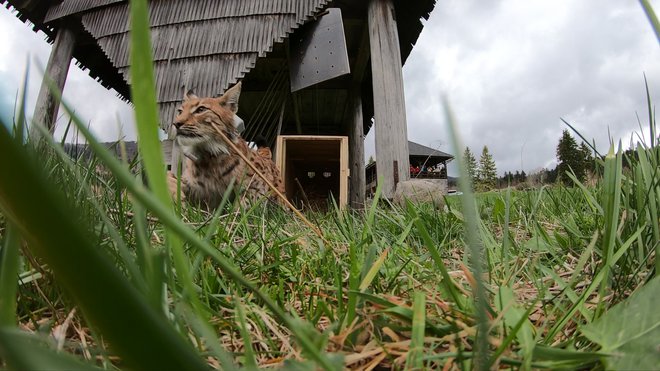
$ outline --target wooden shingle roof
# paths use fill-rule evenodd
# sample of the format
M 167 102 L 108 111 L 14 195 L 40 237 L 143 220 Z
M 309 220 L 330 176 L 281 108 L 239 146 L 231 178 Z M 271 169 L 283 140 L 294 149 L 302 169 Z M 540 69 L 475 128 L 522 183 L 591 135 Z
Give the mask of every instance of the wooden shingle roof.
M 171 117 L 185 90 L 192 89 L 201 96 L 211 96 L 219 94 L 238 81 L 255 66 L 257 58 L 266 56 L 276 42 L 282 42 L 287 35 L 311 18 L 327 4 L 329 0 L 219 0 L 211 1 L 189 0 L 160 0 L 150 2 L 150 16 L 154 62 L 157 86 L 157 96 L 162 118 Z M 120 0 L 64 0 L 58 5 L 50 8 L 43 22 L 47 24 L 69 16 L 79 16 L 84 29 L 93 37 L 113 65 L 129 84 L 129 16 L 128 2 Z
M 244 88 L 259 90 L 285 54 L 282 43 L 291 33 L 330 6 L 343 8 L 350 20 L 345 27 L 356 32 L 347 35 L 352 63 L 360 47 L 359 40 L 366 23 L 366 1 L 362 0 L 150 0 L 149 5 L 158 99 L 162 123 L 165 128 L 174 116 L 174 111 L 185 90 L 192 89 L 200 96 L 211 96 L 223 93 L 228 87 L 259 67 L 257 61 L 278 54 L 273 63 L 264 65 L 258 73 L 267 72 L 257 82 Z M 80 67 L 85 69 L 104 86 L 114 88 L 122 98 L 130 100 L 129 79 L 129 21 L 127 0 L 0 0 L 0 4 L 15 8 L 20 19 L 32 23 L 35 30 L 43 30 L 51 43 L 59 27 L 66 26 L 76 29 L 79 38 L 73 53 Z M 423 27 L 422 18 L 427 19 L 435 4 L 435 0 L 394 0 L 400 41 L 402 60 L 406 61 Z M 312 94 L 300 94 L 301 107 L 317 107 L 317 101 L 329 106 L 341 106 L 349 93 L 332 87 L 330 91 L 322 88 Z M 368 67 L 364 79 L 363 98 L 366 131 L 370 125 L 373 109 L 371 100 L 370 72 Z M 342 119 L 336 108 L 330 118 L 300 118 L 304 122 L 328 121 L 333 128 Z M 245 107 L 250 107 L 250 102 L 244 100 Z M 261 96 L 253 95 L 257 101 Z

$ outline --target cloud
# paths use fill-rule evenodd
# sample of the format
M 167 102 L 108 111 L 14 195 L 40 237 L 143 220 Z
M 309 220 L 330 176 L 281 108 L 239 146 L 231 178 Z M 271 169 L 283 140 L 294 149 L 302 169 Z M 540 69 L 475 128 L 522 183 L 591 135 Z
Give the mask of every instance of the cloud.
M 556 145 L 563 129 L 560 117 L 567 119 L 587 138 L 593 138 L 601 149 L 609 146 L 608 129 L 614 139 L 622 138 L 626 143 L 631 133 L 638 128 L 635 113 L 646 111 L 643 73 L 648 75 L 651 92 L 660 92 L 660 49 L 646 17 L 638 3 L 613 0 L 574 1 L 570 0 L 534 1 L 513 0 L 494 2 L 455 0 L 448 0 L 438 3 L 404 69 L 404 75 L 409 139 L 451 153 L 455 153 L 448 140 L 447 128 L 440 102 L 443 93 L 449 97 L 463 141 L 477 154 L 487 144 L 497 163 L 499 173 L 523 168 L 526 172 L 553 164 Z M 374 154 L 372 142 L 367 148 L 367 156 Z
M 30 66 L 26 107 L 26 114 L 31 118 L 41 85 L 42 77 L 41 70 L 45 67 L 52 47 L 45 41 L 45 35 L 32 32 L 29 27 L 17 19 L 15 15 L 3 8 L 0 12 L 0 55 L 5 56 L 0 59 L 0 77 L 2 81 L 0 88 L 0 101 L 11 107 L 15 107 L 15 98 L 23 85 L 25 67 L 28 61 Z M 106 89 L 92 79 L 86 72 L 79 69 L 73 60 L 63 94 L 63 99 L 73 107 L 77 115 L 90 126 L 97 138 L 103 141 L 115 141 L 121 136 L 128 140 L 135 140 L 136 137 L 132 110 L 130 106 L 116 97 L 116 92 Z M 60 108 L 55 135 L 57 139 L 62 137 L 70 120 Z M 73 131 L 69 131 L 68 141 L 75 141 Z
M 451 153 L 456 153 L 448 139 L 447 125 L 440 102 L 442 95 L 448 95 L 463 141 L 477 154 L 487 144 L 501 173 L 522 168 L 527 172 L 554 163 L 556 145 L 565 126 L 560 122 L 560 116 L 572 123 L 585 137 L 594 139 L 602 151 L 609 143 L 608 133 L 627 144 L 631 134 L 638 129 L 636 113 L 644 120 L 646 107 L 643 74 L 647 75 L 652 95 L 660 95 L 660 51 L 658 43 L 638 2 L 614 0 L 513 0 L 493 1 L 471 0 L 445 0 L 438 3 L 404 69 L 404 78 L 409 139 Z M 45 66 L 50 50 L 43 34 L 36 34 L 3 7 L 0 12 L 0 102 L 12 106 L 17 92 L 21 86 L 25 62 L 30 55 L 31 63 L 27 112 L 31 115 L 41 82 L 35 61 Z M 106 90 L 77 68 L 71 68 L 63 98 L 72 104 L 101 140 L 117 140 L 119 122 L 126 139 L 136 139 L 131 107 L 116 98 L 114 92 Z M 374 154 L 374 129 L 367 138 L 366 157 Z M 57 134 L 61 136 L 69 119 L 62 115 Z M 652 4 L 660 10 L 660 0 L 653 0 Z

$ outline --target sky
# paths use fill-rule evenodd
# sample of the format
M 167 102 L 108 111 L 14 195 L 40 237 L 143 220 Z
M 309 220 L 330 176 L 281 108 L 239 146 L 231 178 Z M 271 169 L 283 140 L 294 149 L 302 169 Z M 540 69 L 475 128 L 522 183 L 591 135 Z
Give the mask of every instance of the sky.
M 556 164 L 555 150 L 562 131 L 568 128 L 559 118 L 567 119 L 584 137 L 594 141 L 600 151 L 606 152 L 611 138 L 623 141 L 624 147 L 641 132 L 636 114 L 646 129 L 647 111 L 644 78 L 646 73 L 652 97 L 660 95 L 660 48 L 638 0 L 440 0 L 437 4 L 403 70 L 409 140 L 450 153 L 457 153 L 448 139 L 448 130 L 441 102 L 444 95 L 448 98 L 463 142 L 478 156 L 486 145 L 495 160 L 500 175 L 507 171 L 523 170 L 529 173 L 544 167 L 553 168 Z M 27 59 L 31 64 L 28 92 L 28 115 L 32 112 L 41 81 L 38 65 L 45 65 L 51 50 L 43 35 L 34 33 L 4 8 L 0 9 L 0 114 L 13 106 L 22 83 Z M 70 69 L 64 95 L 101 140 L 108 141 L 116 140 L 120 134 L 127 140 L 135 140 L 131 108 L 76 67 Z M 366 139 L 366 156 L 376 156 L 373 129 Z M 61 117 L 56 135 L 60 138 L 68 119 Z M 652 0 L 651 4 L 660 12 L 660 0 Z M 449 166 L 449 174 L 456 174 L 455 166 Z

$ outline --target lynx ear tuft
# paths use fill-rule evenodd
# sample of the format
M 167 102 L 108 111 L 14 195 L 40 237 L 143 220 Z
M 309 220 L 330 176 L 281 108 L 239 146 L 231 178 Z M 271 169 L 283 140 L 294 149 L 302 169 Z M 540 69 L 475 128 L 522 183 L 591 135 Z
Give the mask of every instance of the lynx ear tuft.
M 198 99 L 197 95 L 192 91 L 194 90 L 188 90 L 184 95 L 184 100 L 197 99 Z
M 231 88 L 226 91 L 224 95 L 220 99 L 223 104 L 227 105 L 228 108 L 235 114 L 238 110 L 238 103 L 241 91 L 242 84 L 239 82 Z

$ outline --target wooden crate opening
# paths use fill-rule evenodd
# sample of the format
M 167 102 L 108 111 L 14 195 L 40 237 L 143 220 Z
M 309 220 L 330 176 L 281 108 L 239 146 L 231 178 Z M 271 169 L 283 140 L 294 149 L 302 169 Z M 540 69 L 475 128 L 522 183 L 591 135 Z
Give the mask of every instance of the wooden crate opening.
M 347 205 L 348 189 L 348 138 L 341 136 L 279 136 L 277 141 L 276 154 L 276 163 L 282 174 L 287 197 L 296 207 L 320 210 L 326 209 L 329 203 L 330 197 L 333 197 L 342 209 Z

